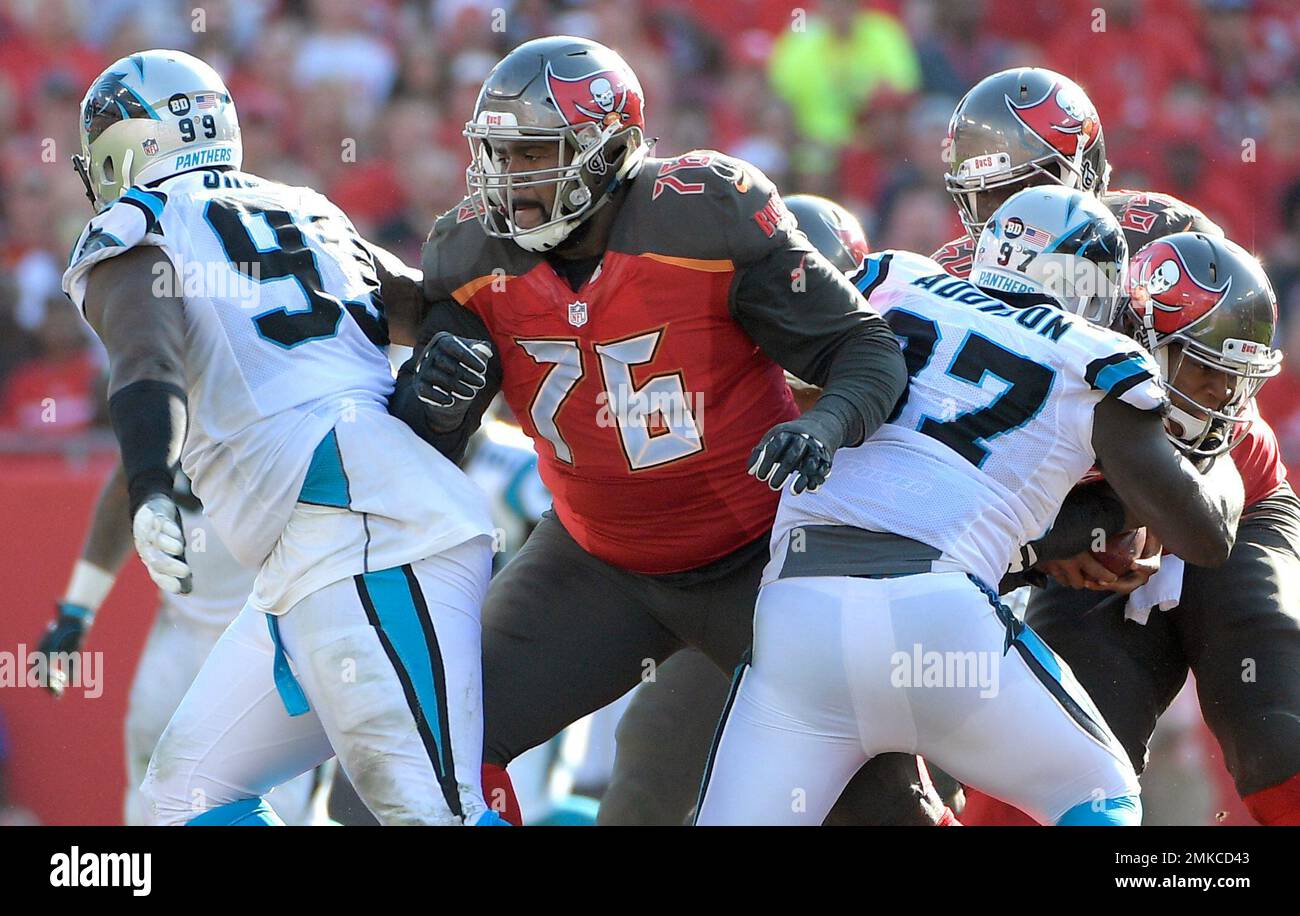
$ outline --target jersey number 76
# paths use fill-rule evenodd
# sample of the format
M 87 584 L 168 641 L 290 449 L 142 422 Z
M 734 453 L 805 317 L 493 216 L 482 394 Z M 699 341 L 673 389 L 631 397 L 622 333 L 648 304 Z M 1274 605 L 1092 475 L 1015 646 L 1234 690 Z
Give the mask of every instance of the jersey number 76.
M 687 398 L 682 373 L 659 374 L 637 386 L 632 377 L 632 367 L 652 362 L 664 332 L 663 328 L 628 338 L 594 345 L 604 389 L 598 397 L 595 422 L 617 427 L 621 447 L 630 470 L 639 471 L 676 461 L 703 450 L 704 445 L 699 424 Z M 585 372 L 584 354 L 578 341 L 571 339 L 516 339 L 516 343 L 537 363 L 551 365 L 530 402 L 529 415 L 539 434 L 550 442 L 558 459 L 570 465 L 575 462 L 572 450 L 558 426 L 560 412 Z

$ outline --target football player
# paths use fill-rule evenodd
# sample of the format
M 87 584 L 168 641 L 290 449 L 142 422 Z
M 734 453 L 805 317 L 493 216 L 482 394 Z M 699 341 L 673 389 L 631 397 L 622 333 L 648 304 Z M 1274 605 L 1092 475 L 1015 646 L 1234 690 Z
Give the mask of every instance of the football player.
M 1300 677 L 1300 593 L 1280 584 L 1300 580 L 1300 505 L 1290 487 L 1275 433 L 1248 400 L 1230 405 L 1235 421 L 1208 422 L 1184 411 L 1184 429 L 1233 446 L 1219 457 L 1235 463 L 1244 481 L 1247 503 L 1233 558 L 1213 572 L 1188 565 L 1181 604 L 1169 614 L 1153 614 L 1145 627 L 1125 618 L 1126 596 L 1149 573 L 1118 579 L 1083 549 L 1071 558 L 1042 564 L 1057 579 L 1032 597 L 1027 618 L 1068 661 L 1095 698 L 1141 774 L 1154 724 L 1184 683 L 1188 670 L 1205 669 L 1205 682 L 1198 676 L 1202 712 L 1221 746 L 1238 792 L 1255 818 L 1264 825 L 1300 822 Z M 1093 188 L 1120 222 L 1133 253 L 1173 233 L 1190 231 L 1221 239 L 1223 231 L 1196 208 L 1175 198 L 1155 192 L 1105 189 L 1109 172 L 1100 122 L 1091 103 L 1072 94 L 1069 81 L 1050 71 L 1025 68 L 995 74 L 978 83 L 959 103 L 950 126 L 947 183 L 970 229 L 1003 194 L 1037 183 L 1077 183 L 1089 172 L 1103 177 Z M 1201 389 L 1200 397 L 1215 412 L 1254 385 L 1239 382 L 1240 353 L 1220 353 L 1216 362 L 1175 361 L 1188 376 L 1172 379 L 1176 390 Z M 1072 518 L 1076 528 L 1118 532 L 1123 507 L 1108 505 L 1103 488 L 1095 488 L 1097 512 Z M 969 270 L 974 238 L 969 232 L 933 255 L 950 273 L 964 278 Z M 1020 107 L 1029 100 L 1059 98 L 1062 91 L 1075 116 L 1026 119 Z M 1237 675 L 1214 667 L 1228 664 L 1229 653 L 1216 652 L 1211 660 L 1200 639 L 1220 640 L 1219 626 L 1230 626 Z M 1247 339 L 1267 352 L 1272 331 L 1257 322 Z M 1247 657 L 1259 665 L 1259 683 L 1239 679 Z M 1081 150 L 1091 168 L 1068 169 Z M 1266 313 L 1264 287 L 1258 287 L 1260 316 Z M 1117 647 L 1110 653 L 1095 652 L 1098 643 Z M 1217 327 L 1217 320 L 1203 315 L 1196 319 Z M 1166 306 L 1160 313 L 1172 318 L 1176 311 Z M 1204 277 L 1211 290 L 1220 282 Z
M 157 614 L 140 657 L 130 691 L 125 724 L 127 784 L 124 811 L 126 825 L 146 825 L 145 804 L 139 789 L 160 735 L 219 636 L 239 612 L 253 587 L 254 573 L 237 563 L 208 524 L 184 474 L 178 474 L 174 493 L 187 549 L 186 560 L 193 577 L 192 591 L 183 595 L 160 589 Z M 58 653 L 79 651 L 132 546 L 125 474 L 120 463 L 104 484 L 94 511 L 83 549 L 51 623 L 37 650 L 52 658 Z M 333 760 L 284 783 L 266 799 L 286 825 L 328 824 L 327 808 L 334 766 Z
M 724 672 L 736 668 L 750 642 L 753 605 L 779 491 L 788 484 L 797 493 L 820 487 L 837 448 L 858 444 L 888 416 L 907 382 L 895 334 L 795 228 L 778 193 L 757 168 L 712 150 L 652 159 L 637 76 L 615 52 L 590 40 L 560 36 L 529 41 L 509 53 L 488 76 L 466 129 L 471 151 L 468 199 L 437 220 L 423 252 L 425 293 L 433 305 L 416 355 L 401 372 L 392 408 L 425 435 L 467 436 L 498 386 L 538 450 L 540 472 L 555 501 L 517 557 L 493 580 L 484 609 L 485 791 L 508 802 L 507 763 L 582 716 L 627 692 L 685 645 L 699 647 Z M 815 405 L 800 415 L 784 382 L 783 368 L 823 390 Z M 490 341 L 494 353 L 486 364 L 471 354 L 475 341 Z
M 932 260 L 903 251 L 871 256 L 856 283 L 906 341 L 909 393 L 879 432 L 859 447 L 839 450 L 828 482 L 816 492 L 782 497 L 757 608 L 752 663 L 740 669 L 704 781 L 698 824 L 819 824 L 862 763 L 882 752 L 921 753 L 962 781 L 1020 805 L 1041 823 L 1125 825 L 1140 822 L 1137 778 L 1120 744 L 1058 656 L 1001 604 L 994 589 L 1020 547 L 1046 533 L 1073 484 L 1098 460 L 1105 466 L 1112 485 L 1168 545 L 1210 567 L 1227 560 L 1242 499 L 1240 478 L 1227 462 L 1203 476 L 1168 443 L 1161 420 L 1167 403 L 1155 361 L 1131 340 L 1108 329 L 1119 303 L 1128 251 L 1118 222 L 1091 194 L 1057 187 L 1019 191 L 994 212 L 979 239 L 971 282 L 951 278 Z
M 110 416 L 121 450 L 136 548 L 155 583 L 168 592 L 186 593 L 192 582 L 172 479 L 179 456 L 215 531 L 239 563 L 259 570 L 248 603 L 217 642 L 158 742 L 143 788 L 156 824 L 277 824 L 262 795 L 335 754 L 362 800 L 382 823 L 500 823 L 482 799 L 479 783 L 481 727 L 478 611 L 490 572 L 492 527 L 484 500 L 461 471 L 387 413 L 393 379 L 386 355 L 390 327 L 409 344 L 419 308 L 418 280 L 389 255 L 362 242 L 344 213 L 311 189 L 285 187 L 239 171 L 242 151 L 235 107 L 220 77 L 205 63 L 179 51 L 137 53 L 113 63 L 92 85 L 81 107 L 82 155 L 73 159 L 97 212 L 78 240 L 62 285 L 108 348 Z
M 686 649 L 673 656 L 636 690 L 617 728 L 617 749 L 611 781 L 601 800 L 597 821 L 598 825 L 659 825 L 687 823 L 694 808 L 708 752 L 728 695 L 728 679 L 698 650 Z M 927 769 L 914 755 L 881 755 L 868 763 L 831 820 L 837 823 L 863 823 L 862 811 L 869 812 L 873 824 L 928 824 L 945 817 L 936 790 L 945 776 Z M 837 203 L 815 195 L 799 194 L 786 198 L 786 205 L 811 244 L 835 267 L 848 276 L 857 273 L 870 250 L 866 234 L 855 217 Z M 786 372 L 786 379 L 801 410 L 814 404 L 821 391 Z

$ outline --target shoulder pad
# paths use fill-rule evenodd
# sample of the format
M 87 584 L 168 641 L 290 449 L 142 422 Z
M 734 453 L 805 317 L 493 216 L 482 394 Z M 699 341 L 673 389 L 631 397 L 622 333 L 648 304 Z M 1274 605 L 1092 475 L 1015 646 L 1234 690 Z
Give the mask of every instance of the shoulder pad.
M 870 254 L 865 260 L 862 267 L 850 280 L 863 296 L 870 301 L 873 294 L 878 296 L 890 291 L 912 284 L 915 280 L 935 275 L 951 278 L 936 261 L 917 253 L 901 250 L 887 250 Z
M 1111 352 L 1097 356 L 1088 362 L 1084 371 L 1084 380 L 1093 390 L 1102 392 L 1102 397 L 1114 397 L 1141 410 L 1164 412 L 1167 405 L 1167 395 L 1161 380 L 1160 369 L 1152 356 L 1134 341 L 1115 332 L 1098 329 L 1100 342 L 1110 345 Z
M 164 192 L 133 187 L 90 220 L 74 246 L 62 282 L 63 290 L 79 309 L 84 309 L 84 293 L 90 270 L 94 265 L 138 246 L 162 246 L 164 242 L 161 220 L 167 197 Z
M 1131 256 L 1150 242 L 1177 232 L 1194 231 L 1222 237 L 1224 231 L 1197 208 L 1173 196 L 1151 192 L 1119 190 L 1103 194 L 1103 202 L 1116 217 L 1125 233 Z
M 930 257 L 950 274 L 964 279 L 968 277 L 972 266 L 975 246 L 968 235 L 964 235 L 959 238 L 954 239 L 933 253 Z
M 619 218 L 612 243 L 634 255 L 648 251 L 706 259 L 727 259 L 739 268 L 762 259 L 768 252 L 787 246 L 797 225 L 772 182 L 756 166 L 713 150 L 697 150 L 669 159 L 646 159 L 624 204 L 629 218 Z
M 523 249 L 511 241 L 489 237 L 479 223 L 475 200 L 466 198 L 437 218 L 422 249 L 421 262 L 425 295 L 431 301 L 454 299 L 462 303 L 473 293 L 473 283 L 485 278 L 490 281 L 494 277 L 510 278 L 526 272 L 538 262 L 538 256 Z

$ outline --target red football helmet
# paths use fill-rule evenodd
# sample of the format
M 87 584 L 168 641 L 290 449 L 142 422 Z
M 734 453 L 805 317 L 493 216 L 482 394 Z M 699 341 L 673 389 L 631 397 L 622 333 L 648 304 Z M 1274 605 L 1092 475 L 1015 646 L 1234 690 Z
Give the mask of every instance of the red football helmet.
M 945 157 L 949 164 L 945 180 L 948 192 L 954 198 L 971 240 L 977 239 L 991 213 L 1014 193 L 1032 185 L 1055 184 L 1099 195 L 1106 190 L 1109 174 L 1103 132 L 1095 107 L 1080 87 L 1068 78 L 1051 70 L 1025 67 L 1000 71 L 981 80 L 959 102 L 950 120 Z
M 471 163 L 467 170 L 468 190 L 486 232 L 493 237 L 509 238 L 529 251 L 548 251 L 561 243 L 580 224 L 602 207 L 621 183 L 636 173 L 648 150 L 644 136 L 643 93 L 636 75 L 617 52 L 586 38 L 553 36 L 529 41 L 515 48 L 493 68 L 480 91 L 473 118 L 464 126 L 471 150 Z M 502 167 L 499 144 L 513 141 L 551 142 L 558 145 L 557 167 L 507 172 Z M 512 217 L 516 189 L 555 186 L 553 209 L 538 226 L 526 229 L 516 226 Z
M 1155 240 L 1139 250 L 1130 263 L 1125 319 L 1129 331 L 1157 357 L 1173 399 L 1168 421 L 1171 435 L 1183 450 L 1198 458 L 1225 453 L 1245 438 L 1250 422 L 1249 404 L 1267 379 L 1279 373 L 1283 354 L 1271 346 L 1277 322 L 1276 297 L 1259 262 L 1241 247 L 1224 238 L 1197 232 L 1180 232 Z M 1227 375 L 1231 384 L 1228 401 L 1220 405 L 1203 403 L 1174 383 L 1183 359 L 1190 359 Z

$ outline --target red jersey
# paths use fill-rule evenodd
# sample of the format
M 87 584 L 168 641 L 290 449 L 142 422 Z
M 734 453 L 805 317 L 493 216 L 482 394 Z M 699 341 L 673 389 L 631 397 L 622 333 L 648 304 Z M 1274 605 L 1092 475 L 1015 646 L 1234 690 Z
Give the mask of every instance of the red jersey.
M 1274 429 L 1257 413 L 1243 441 L 1233 448 L 1230 454 L 1241 475 L 1245 491 L 1245 506 L 1250 506 L 1277 492 L 1287 477 L 1287 469 L 1281 458 L 1279 444 Z
M 648 159 L 622 201 L 603 260 L 592 276 L 575 291 L 545 258 L 486 235 L 468 201 L 437 220 L 424 254 L 426 296 L 455 300 L 483 321 L 500 356 L 504 398 L 538 451 L 540 475 L 552 494 L 555 512 L 579 545 L 604 561 L 635 572 L 659 574 L 695 569 L 725 556 L 770 530 L 779 495 L 747 475 L 747 456 L 767 429 L 798 415 L 780 367 L 742 329 L 733 313 L 732 288 L 739 271 L 787 242 L 788 219 L 776 191 L 757 169 L 707 150 L 670 160 Z

